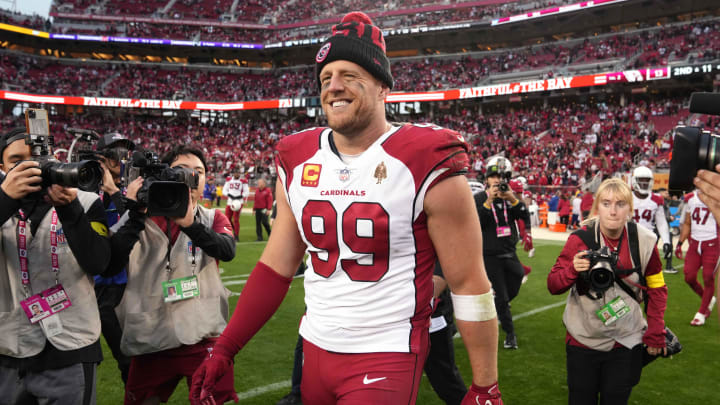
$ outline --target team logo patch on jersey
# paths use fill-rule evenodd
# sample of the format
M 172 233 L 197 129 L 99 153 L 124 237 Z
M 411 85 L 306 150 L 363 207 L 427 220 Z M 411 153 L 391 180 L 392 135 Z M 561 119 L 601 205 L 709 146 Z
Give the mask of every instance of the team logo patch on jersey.
M 373 177 L 377 179 L 376 185 L 377 184 L 381 184 L 382 181 L 387 178 L 387 169 L 384 163 L 385 162 L 381 162 L 375 169 Z
M 332 44 L 331 43 L 327 43 L 322 47 L 320 49 L 316 55 L 316 62 L 318 63 L 322 63 L 327 57 Z
M 344 169 L 336 170 L 337 174 L 338 172 L 338 177 L 340 181 L 344 182 L 348 180 L 349 180 L 351 174 L 353 170 L 351 170 L 347 168 L 342 168 Z
M 317 187 L 319 183 L 319 179 L 322 165 L 318 164 L 314 164 L 306 163 L 303 168 L 301 183 L 302 186 L 311 187 Z

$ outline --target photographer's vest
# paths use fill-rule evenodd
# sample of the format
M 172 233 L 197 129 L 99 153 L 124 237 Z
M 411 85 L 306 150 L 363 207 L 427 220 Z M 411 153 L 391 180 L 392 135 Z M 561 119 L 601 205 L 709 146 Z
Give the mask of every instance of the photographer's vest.
M 641 295 L 641 289 L 636 286 L 642 283 L 640 275 L 635 272 L 624 279 L 625 283 L 634 296 L 629 295 L 617 282 L 613 283 L 600 299 L 593 299 L 584 294 L 579 293 L 576 284 L 572 287 L 568 295 L 563 320 L 567 330 L 577 341 L 592 349 L 602 351 L 611 351 L 617 342 L 629 349 L 642 342 L 642 338 L 647 326 L 647 322 L 643 314 L 643 309 L 638 300 Z M 625 235 L 637 235 L 636 242 L 632 236 L 628 236 L 628 245 L 631 251 L 633 244 L 637 244 L 639 256 L 639 268 L 643 277 L 647 265 L 656 247 L 657 237 L 653 232 L 633 223 L 628 223 L 625 228 Z M 605 325 L 596 314 L 598 310 L 619 295 L 630 308 L 630 312 L 610 325 Z M 600 234 L 597 221 L 588 224 L 587 230 L 580 230 L 573 233 L 588 232 L 593 232 L 598 247 L 606 246 Z M 638 266 L 633 256 L 631 252 L 631 258 L 634 266 Z M 636 232 L 629 232 L 628 227 L 637 228 Z
M 97 341 L 100 335 L 101 326 L 92 277 L 82 270 L 63 235 L 61 221 L 57 226 L 58 280 L 67 293 L 72 305 L 53 316 L 58 316 L 63 328 L 61 333 L 47 338 L 41 321 L 32 325 L 19 302 L 27 298 L 22 284 L 17 241 L 18 219 L 13 216 L 2 225 L 0 243 L 0 266 L 7 270 L 0 273 L 0 354 L 17 358 L 31 357 L 41 352 L 45 346 L 47 340 L 57 349 L 65 351 L 83 348 Z M 56 277 L 51 265 L 51 255 L 50 232 L 53 208 L 46 213 L 36 231 L 34 236 L 29 232 L 30 224 L 26 227 L 29 282 L 29 295 L 37 294 L 55 285 Z M 78 191 L 77 198 L 86 212 L 98 197 L 96 194 Z
M 162 282 L 172 279 L 187 277 L 193 275 L 191 239 L 181 230 L 170 251 L 170 275 L 166 270 L 168 237 L 152 219 L 148 218 L 145 222 L 145 230 L 140 233 L 138 242 L 131 251 L 128 266 L 128 281 L 122 301 L 115 309 L 123 331 L 120 348 L 125 355 L 132 356 L 146 354 L 198 343 L 205 338 L 219 336 L 226 326 L 229 312 L 228 299 L 230 292 L 222 285 L 216 260 L 195 246 L 195 262 L 194 273 L 198 278 L 199 296 L 169 303 L 164 302 Z M 198 206 L 195 220 L 212 229 L 215 211 Z

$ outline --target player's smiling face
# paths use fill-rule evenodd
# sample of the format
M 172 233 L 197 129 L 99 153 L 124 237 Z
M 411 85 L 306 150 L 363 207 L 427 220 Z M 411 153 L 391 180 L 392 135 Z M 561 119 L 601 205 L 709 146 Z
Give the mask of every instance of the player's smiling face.
M 327 117 L 329 126 L 336 132 L 342 135 L 350 137 L 362 133 L 376 118 L 384 119 L 384 99 L 387 94 L 387 88 L 363 68 L 359 65 L 349 61 L 339 60 L 326 64 L 320 74 L 322 107 Z

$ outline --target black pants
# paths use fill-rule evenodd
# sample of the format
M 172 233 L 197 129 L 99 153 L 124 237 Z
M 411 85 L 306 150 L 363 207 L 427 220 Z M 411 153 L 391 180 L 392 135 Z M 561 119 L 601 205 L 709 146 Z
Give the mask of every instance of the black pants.
M 495 305 L 502 329 L 508 334 L 514 333 L 514 327 L 510 307 L 510 303 L 517 295 L 521 286 L 524 273 L 523 267 L 514 251 L 513 253 L 506 256 L 484 256 L 484 261 L 488 277 L 492 284 L 492 287 L 495 293 Z
M 262 227 L 264 227 L 269 237 L 271 230 L 269 223 L 268 217 L 267 213 L 263 214 L 261 209 L 256 209 L 254 210 L 256 222 L 256 232 L 258 240 L 263 240 Z
M 642 344 L 638 344 L 632 350 L 624 347 L 616 348 L 608 352 L 604 352 L 570 345 L 566 345 L 567 361 L 567 380 L 569 391 L 569 405 L 620 405 L 627 404 L 633 387 L 638 384 L 642 370 L 643 349 Z
M 446 327 L 430 334 L 430 350 L 424 366 L 424 370 L 432 387 L 439 397 L 448 405 L 460 405 L 467 391 L 465 384 L 459 372 L 455 362 L 453 338 L 456 330 L 452 322 Z
M 301 395 L 302 368 L 303 362 L 303 338 L 299 334 L 294 352 L 294 361 L 292 374 L 291 381 L 291 393 L 295 394 L 299 396 Z
M 117 361 L 123 383 L 127 382 L 130 364 L 130 359 L 123 354 L 120 349 L 120 343 L 122 335 L 122 329 L 115 312 L 115 308 L 120 302 L 123 296 L 126 284 L 118 285 L 96 285 L 95 290 L 100 316 L 102 333 L 111 351 L 113 356 Z

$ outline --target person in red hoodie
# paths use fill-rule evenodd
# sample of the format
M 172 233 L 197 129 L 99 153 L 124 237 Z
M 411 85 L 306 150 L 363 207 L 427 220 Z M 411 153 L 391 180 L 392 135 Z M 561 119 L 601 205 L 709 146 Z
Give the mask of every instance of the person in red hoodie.
M 561 194 L 560 199 L 558 205 L 559 218 L 561 223 L 567 226 L 569 225 L 569 220 L 571 209 L 570 204 L 565 194 Z
M 258 187 L 255 192 L 254 203 L 253 209 L 256 221 L 256 227 L 257 241 L 263 241 L 262 226 L 267 232 L 269 238 L 271 230 L 268 218 L 268 211 L 272 209 L 273 199 L 272 193 L 270 189 L 266 187 L 266 183 L 264 179 L 260 179 L 258 182 Z
M 581 203 L 580 207 L 583 220 L 588 218 L 591 209 L 594 201 L 594 197 L 592 192 L 588 190 L 588 191 L 584 192 L 582 196 Z
M 663 319 L 667 301 L 667 288 L 664 281 L 661 262 L 656 245 L 657 237 L 653 232 L 632 222 L 632 193 L 628 185 L 619 179 L 607 179 L 599 186 L 589 219 L 582 222 L 583 228 L 572 233 L 548 276 L 547 285 L 551 294 L 563 294 L 569 290 L 563 321 L 566 327 L 567 382 L 569 390 L 569 404 L 597 404 L 599 399 L 602 404 L 627 404 L 633 387 L 639 382 L 643 365 L 656 356 L 667 354 Z M 598 264 L 610 267 L 615 274 L 614 280 L 604 285 L 593 281 L 593 272 L 598 270 Z M 613 266 L 608 260 L 589 259 L 588 248 L 597 251 L 602 250 L 610 256 L 618 258 Z M 646 317 L 643 311 L 643 296 L 647 296 Z

